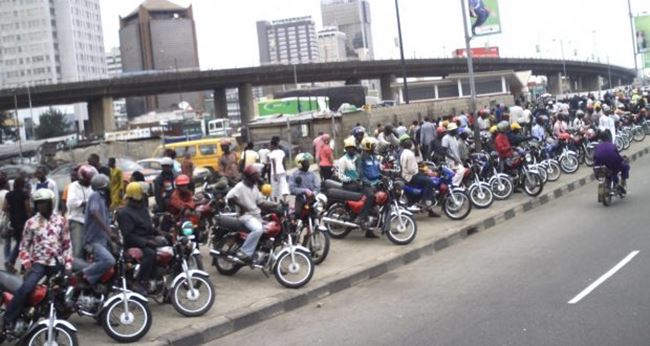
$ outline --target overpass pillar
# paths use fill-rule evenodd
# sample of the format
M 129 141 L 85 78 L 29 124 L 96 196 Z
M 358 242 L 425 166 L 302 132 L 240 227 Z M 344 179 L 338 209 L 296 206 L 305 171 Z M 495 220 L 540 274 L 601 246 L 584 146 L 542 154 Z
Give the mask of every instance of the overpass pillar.
M 598 75 L 587 75 L 582 77 L 582 86 L 584 91 L 599 91 L 600 89 L 600 79 Z
M 243 83 L 238 88 L 239 103 L 241 124 L 243 128 L 242 135 L 242 140 L 247 143 L 250 139 L 248 126 L 249 122 L 253 119 L 254 115 L 255 107 L 252 88 L 252 83 Z
M 380 77 L 380 84 L 381 96 L 382 100 L 397 100 L 397 94 L 390 85 L 395 82 L 396 78 L 394 74 L 387 74 L 389 75 L 384 75 Z
M 556 73 L 558 74 L 547 75 L 547 91 L 552 94 L 555 95 L 561 94 L 561 82 L 562 78 L 561 73 Z
M 90 130 L 93 134 L 98 135 L 104 134 L 105 132 L 114 131 L 115 129 L 114 116 L 113 101 L 113 97 L 101 97 L 87 102 L 88 111 L 88 115 L 90 126 Z
M 213 90 L 213 94 L 214 112 L 215 118 L 228 118 L 228 113 L 226 93 L 226 88 L 217 88 Z

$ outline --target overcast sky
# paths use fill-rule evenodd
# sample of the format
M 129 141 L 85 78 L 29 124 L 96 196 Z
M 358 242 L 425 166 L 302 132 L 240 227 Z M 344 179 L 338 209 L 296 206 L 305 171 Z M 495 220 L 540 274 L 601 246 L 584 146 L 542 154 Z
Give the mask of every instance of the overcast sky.
M 502 34 L 474 39 L 471 46 L 499 46 L 502 57 L 531 57 L 562 58 L 560 39 L 564 39 L 565 58 L 583 60 L 594 54 L 604 63 L 609 55 L 610 63 L 630 67 L 634 67 L 627 0 L 499 0 L 501 16 Z M 196 23 L 200 68 L 229 68 L 259 65 L 256 25 L 256 20 L 270 20 L 309 15 L 315 20 L 317 30 L 321 28 L 320 0 L 178 0 L 174 3 L 186 6 L 192 3 Z M 456 0 L 399 0 L 405 53 L 408 58 L 417 58 L 449 56 L 454 49 L 464 47 L 460 2 Z M 395 44 L 397 35 L 394 0 L 370 0 L 376 59 L 399 58 L 399 51 Z M 128 14 L 143 1 L 137 0 L 101 0 L 105 50 L 119 46 L 119 16 Z M 631 0 L 633 13 L 650 12 L 650 0 Z M 541 49 L 540 55 L 535 51 L 538 44 Z

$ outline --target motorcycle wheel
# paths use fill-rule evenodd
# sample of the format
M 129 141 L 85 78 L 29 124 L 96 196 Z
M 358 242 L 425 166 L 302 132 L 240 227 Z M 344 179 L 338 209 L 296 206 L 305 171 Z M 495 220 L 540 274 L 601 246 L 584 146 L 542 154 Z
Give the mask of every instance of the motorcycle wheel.
M 625 136 L 624 139 L 624 144 L 623 149 L 626 150 L 631 146 L 632 139 L 629 137 Z
M 547 170 L 543 167 L 542 166 L 538 166 L 536 169 L 536 170 L 540 175 L 542 179 L 543 183 L 544 183 L 548 182 L 548 174 Z
M 559 165 L 560 164 L 555 161 L 548 160 L 548 167 L 546 168 L 546 172 L 548 177 L 548 181 L 552 182 L 556 181 L 560 178 L 561 174 L 561 169 Z
M 485 186 L 473 185 L 469 189 L 468 193 L 472 203 L 474 206 L 480 209 L 487 208 L 491 206 L 494 200 L 494 197 L 491 189 Z
M 313 263 L 317 265 L 323 262 L 326 258 L 329 252 L 330 246 L 330 237 L 328 233 L 320 230 L 316 229 L 312 234 L 303 241 L 303 246 L 307 247 L 310 250 Z
M 413 216 L 411 215 L 402 214 L 401 216 L 395 215 L 390 216 L 390 228 L 386 234 L 388 239 L 393 243 L 397 245 L 406 245 L 412 242 L 415 238 L 417 234 L 417 225 L 415 220 Z
M 185 277 L 178 281 L 172 288 L 172 304 L 176 311 L 187 317 L 192 317 L 201 316 L 211 309 L 215 299 L 214 288 L 212 283 L 209 278 L 201 275 L 195 275 L 191 277 L 193 290 L 189 290 L 188 278 Z
M 223 275 L 230 276 L 235 274 L 241 269 L 242 265 L 231 262 L 219 256 L 215 256 L 217 257 L 213 257 L 213 263 L 219 273 Z M 222 253 L 235 253 L 239 249 L 240 245 L 238 241 L 232 236 L 227 236 L 219 240 L 213 247 L 214 249 L 219 251 Z
M 458 191 L 451 192 L 457 201 L 457 203 L 449 196 L 445 197 L 443 204 L 443 208 L 444 212 L 450 219 L 455 220 L 461 220 L 467 217 L 471 211 L 472 205 L 470 199 L 466 193 Z
M 142 300 L 138 298 L 131 297 L 128 302 L 130 315 L 126 315 L 124 309 L 124 301 L 120 299 L 115 300 L 102 311 L 100 318 L 100 322 L 107 335 L 119 343 L 131 343 L 140 340 L 150 329 L 152 322 L 152 314 L 148 302 Z
M 529 196 L 534 197 L 540 195 L 543 190 L 544 183 L 543 185 L 542 179 L 538 173 L 534 172 L 528 172 L 528 174 L 524 175 L 523 186 L 524 190 Z
M 579 167 L 579 163 L 577 157 L 574 155 L 566 155 L 561 158 L 559 162 L 561 170 L 565 173 L 567 174 L 571 174 L 575 173 L 578 169 Z
M 493 195 L 496 200 L 505 200 L 509 198 L 512 194 L 514 190 L 512 180 L 508 178 L 503 177 L 499 178 L 495 176 L 489 182 Z
M 603 195 L 602 200 L 602 204 L 607 207 L 607 206 L 611 205 L 612 198 L 610 186 L 609 185 L 611 184 L 607 183 L 606 183 L 604 187 Z
M 624 150 L 624 141 L 621 136 L 616 136 L 615 139 L 615 143 L 616 147 L 619 152 L 623 150 Z
M 342 239 L 346 237 L 350 233 L 352 229 L 344 226 L 341 226 L 328 223 L 324 223 L 331 237 L 335 239 Z M 331 208 L 327 211 L 324 216 L 336 219 L 341 219 L 343 215 L 347 215 L 347 212 L 339 203 Z
M 292 262 L 292 255 L 288 252 L 283 253 L 277 260 L 274 267 L 274 276 L 279 283 L 285 287 L 290 288 L 300 288 L 309 282 L 313 275 L 314 269 L 314 265 L 310 255 L 297 249 L 294 253 L 295 262 Z M 288 275 L 296 276 L 295 280 L 290 279 Z
M 645 130 L 641 127 L 634 129 L 634 133 L 633 137 L 634 141 L 640 142 L 644 140 L 646 136 L 646 134 Z
M 64 326 L 60 325 L 54 327 L 53 335 L 54 333 L 54 342 L 59 345 L 74 346 L 78 346 L 79 344 L 76 333 Z M 48 343 L 48 325 L 37 325 L 28 336 L 27 339 L 26 346 L 47 345 Z

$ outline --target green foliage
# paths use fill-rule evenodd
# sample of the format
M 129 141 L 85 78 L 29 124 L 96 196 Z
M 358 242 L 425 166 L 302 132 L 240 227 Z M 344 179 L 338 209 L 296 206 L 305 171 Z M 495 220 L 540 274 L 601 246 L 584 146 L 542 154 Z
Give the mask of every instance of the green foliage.
M 51 109 L 46 112 L 41 114 L 39 120 L 39 124 L 35 130 L 37 138 L 42 139 L 53 137 L 62 136 L 67 134 L 69 130 L 69 125 L 66 119 L 64 114 L 60 111 L 56 109 Z

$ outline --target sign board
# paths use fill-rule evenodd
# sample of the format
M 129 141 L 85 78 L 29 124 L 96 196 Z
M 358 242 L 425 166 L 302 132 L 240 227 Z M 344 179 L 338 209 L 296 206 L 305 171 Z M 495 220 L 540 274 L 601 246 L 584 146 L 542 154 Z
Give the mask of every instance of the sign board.
M 635 17 L 634 21 L 635 25 L 635 38 L 637 53 L 650 53 L 650 15 L 640 15 Z
M 483 48 L 471 48 L 473 58 L 499 58 L 499 47 L 485 47 Z M 466 58 L 466 49 L 456 49 L 453 53 L 453 57 L 458 58 Z
M 473 36 L 482 36 L 486 35 L 497 34 L 501 32 L 500 14 L 498 4 L 498 0 L 468 0 L 469 9 L 471 20 L 471 28 Z
M 320 111 L 325 109 L 323 97 L 291 97 L 276 100 L 263 101 L 258 103 L 258 113 L 260 118 L 272 116 L 276 116 L 281 114 L 286 115 L 296 115 L 305 112 L 309 112 Z

